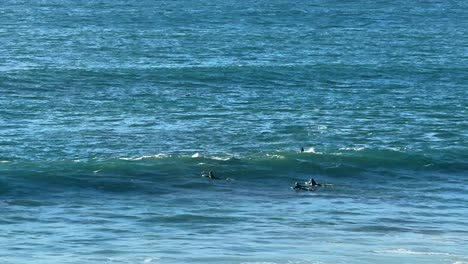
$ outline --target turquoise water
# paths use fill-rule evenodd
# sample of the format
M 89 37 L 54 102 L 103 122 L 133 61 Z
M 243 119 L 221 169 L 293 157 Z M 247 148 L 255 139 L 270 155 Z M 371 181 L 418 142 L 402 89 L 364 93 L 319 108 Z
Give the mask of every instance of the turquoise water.
M 20 1 L 6 0 L 0 6 L 0 207 L 0 263 L 425 263 L 468 264 L 468 177 L 468 74 L 468 4 L 462 1 L 360 1 L 349 3 L 334 1 L 214 1 Z M 291 190 L 293 183 L 311 179 L 334 184 L 311 192 Z M 203 178 L 200 172 L 211 170 L 222 180 Z

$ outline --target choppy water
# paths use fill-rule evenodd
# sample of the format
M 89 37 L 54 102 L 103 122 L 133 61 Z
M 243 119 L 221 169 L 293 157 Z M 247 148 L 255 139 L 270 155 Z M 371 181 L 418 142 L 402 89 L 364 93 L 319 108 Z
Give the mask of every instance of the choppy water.
M 468 263 L 466 248 L 468 241 L 468 95 L 467 4 L 462 1 L 360 1 L 349 3 L 334 1 L 258 1 L 254 3 L 225 1 L 6 1 L 0 4 L 0 263 L 418 263 Z M 289 189 L 295 181 L 303 182 L 311 178 L 334 185 L 308 193 Z M 200 172 L 213 170 L 221 181 L 200 177 Z

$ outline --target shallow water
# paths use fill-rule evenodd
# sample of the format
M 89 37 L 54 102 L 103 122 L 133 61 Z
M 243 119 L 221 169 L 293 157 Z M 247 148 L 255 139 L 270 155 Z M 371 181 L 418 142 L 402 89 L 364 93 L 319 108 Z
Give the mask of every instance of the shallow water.
M 58 1 L 5 1 L 0 8 L 0 157 L 0 263 L 8 263 L 439 263 L 468 263 L 465 246 L 468 242 L 468 178 L 467 60 L 466 43 L 467 5 L 463 2 L 387 2 L 265 1 L 253 3 L 218 1 L 152 1 L 76 2 Z M 334 185 L 309 192 L 294 191 L 290 188 L 296 180 L 301 183 L 311 178 Z M 200 172 L 212 170 L 221 180 L 202 178 Z

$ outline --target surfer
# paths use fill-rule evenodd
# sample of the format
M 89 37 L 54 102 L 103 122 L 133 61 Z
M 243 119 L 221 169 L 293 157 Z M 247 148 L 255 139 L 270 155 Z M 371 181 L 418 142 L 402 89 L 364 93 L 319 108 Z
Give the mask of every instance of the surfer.
M 304 148 L 302 146 L 301 149 L 301 153 L 304 152 Z
M 307 185 L 316 186 L 321 186 L 323 185 L 318 183 L 314 180 L 316 179 L 311 178 L 308 182 L 306 182 Z
M 330 183 L 317 183 L 312 177 L 309 181 L 305 182 L 305 185 L 310 186 L 316 187 L 314 186 L 323 187 L 330 187 L 334 185 Z
M 220 179 L 216 177 L 215 177 L 213 173 L 213 171 L 209 171 L 208 177 L 211 179 Z
M 297 182 L 296 181 L 293 187 L 290 187 L 295 190 L 303 190 L 310 191 L 314 191 L 316 190 L 306 187 L 302 186 Z
M 293 189 L 302 189 L 302 186 L 297 182 L 296 181 L 293 187 Z
M 206 177 L 212 179 L 221 179 L 215 176 L 214 175 L 213 171 L 209 171 L 207 175 L 204 171 L 202 174 L 203 177 Z

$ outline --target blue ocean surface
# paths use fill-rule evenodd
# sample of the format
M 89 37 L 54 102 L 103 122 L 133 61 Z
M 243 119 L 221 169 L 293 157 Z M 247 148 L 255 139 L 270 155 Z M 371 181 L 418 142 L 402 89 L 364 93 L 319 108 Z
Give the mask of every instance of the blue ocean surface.
M 0 208 L 0 264 L 35 263 L 176 263 L 267 264 L 405 263 L 468 264 L 468 1 L 390 1 L 260 0 L 256 1 L 198 0 L 134 0 L 96 1 L 46 0 L 42 1 L 3 0 L 0 4 Z M 296 181 L 303 186 L 311 178 L 326 185 L 298 191 L 291 188 Z M 211 171 L 219 180 L 201 176 Z

